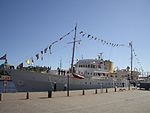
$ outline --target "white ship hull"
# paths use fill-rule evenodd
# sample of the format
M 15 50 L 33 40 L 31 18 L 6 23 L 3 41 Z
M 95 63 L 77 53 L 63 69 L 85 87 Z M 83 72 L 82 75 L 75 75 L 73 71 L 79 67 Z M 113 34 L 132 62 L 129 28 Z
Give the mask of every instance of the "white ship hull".
M 67 83 L 67 76 L 62 75 L 58 75 L 47 73 L 41 73 L 33 72 L 18 70 L 10 70 L 8 71 L 12 78 L 18 92 L 27 92 L 27 91 L 31 92 L 35 92 L 46 91 L 53 90 L 57 91 L 66 90 L 66 87 L 65 87 Z M 110 87 L 119 86 L 117 87 L 123 86 L 122 84 L 123 82 L 125 87 L 128 86 L 128 81 L 125 79 L 119 79 L 114 81 L 114 79 L 113 78 L 105 79 L 87 78 L 81 79 L 73 77 L 69 77 L 69 89 L 72 90 L 90 89 L 103 88 Z

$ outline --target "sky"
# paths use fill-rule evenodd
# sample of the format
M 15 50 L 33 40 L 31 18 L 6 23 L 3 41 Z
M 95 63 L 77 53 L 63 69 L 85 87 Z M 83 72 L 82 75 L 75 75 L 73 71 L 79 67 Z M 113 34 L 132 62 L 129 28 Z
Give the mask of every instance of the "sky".
M 113 62 L 114 66 L 121 69 L 130 66 L 131 59 L 130 52 L 128 45 L 132 40 L 134 52 L 133 63 L 133 68 L 141 69 L 141 65 L 145 72 L 150 71 L 149 65 L 150 63 L 149 55 L 150 41 L 150 0 L 0 0 L 0 56 L 7 54 L 8 63 L 16 66 L 22 62 L 25 63 L 25 60 L 33 57 L 35 66 L 50 66 L 54 69 L 60 65 L 60 59 L 62 62 L 62 68 L 68 68 L 70 67 L 72 51 L 72 44 L 68 42 L 73 42 L 74 32 L 72 32 L 62 40 L 59 41 L 51 48 L 52 54 L 47 53 L 43 55 L 43 60 L 36 60 L 35 55 L 43 50 L 47 47 L 53 42 L 59 40 L 63 36 L 72 30 L 77 23 L 77 40 L 81 40 L 80 44 L 76 42 L 75 62 L 79 59 L 86 59 L 97 58 L 98 53 L 103 53 L 103 59 L 110 60 Z M 84 32 L 107 42 L 117 44 L 123 44 L 127 46 L 114 47 L 104 44 L 100 41 L 86 38 L 87 36 L 82 37 L 79 31 L 84 31 Z M 1 65 L 4 61 L 0 61 Z

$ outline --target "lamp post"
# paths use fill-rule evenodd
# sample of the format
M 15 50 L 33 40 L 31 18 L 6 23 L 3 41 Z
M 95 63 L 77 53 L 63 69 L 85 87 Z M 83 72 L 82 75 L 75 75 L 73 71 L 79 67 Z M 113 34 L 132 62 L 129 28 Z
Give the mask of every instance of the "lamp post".
M 128 90 L 130 90 L 130 75 L 128 75 L 128 83 L 129 81 L 128 86 Z
M 131 53 L 131 75 L 129 76 L 128 74 L 129 87 L 128 89 L 130 90 L 130 81 L 132 76 L 132 72 L 133 62 L 133 49 L 132 40 L 129 44 L 131 51 L 130 49 Z

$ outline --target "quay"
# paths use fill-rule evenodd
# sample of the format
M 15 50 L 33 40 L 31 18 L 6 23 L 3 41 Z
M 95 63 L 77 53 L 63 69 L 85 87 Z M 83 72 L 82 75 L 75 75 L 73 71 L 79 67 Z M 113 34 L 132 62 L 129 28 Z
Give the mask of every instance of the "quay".
M 29 99 L 26 99 L 26 93 L 3 93 L 2 95 L 2 99 L 0 102 L 0 113 L 150 113 L 150 106 L 149 108 L 150 102 L 150 93 L 149 91 L 133 89 L 129 90 L 127 88 L 122 90 L 121 88 L 121 90 L 117 88 L 117 89 L 116 93 L 112 87 L 110 90 L 109 88 L 107 94 L 105 89 L 104 88 L 102 93 L 100 88 L 96 90 L 98 91 L 92 90 L 85 90 L 85 95 L 82 95 L 82 90 L 74 91 L 70 91 L 70 95 L 68 98 L 66 95 L 67 91 L 52 92 L 52 98 L 48 98 L 48 92 L 39 92 L 29 93 Z

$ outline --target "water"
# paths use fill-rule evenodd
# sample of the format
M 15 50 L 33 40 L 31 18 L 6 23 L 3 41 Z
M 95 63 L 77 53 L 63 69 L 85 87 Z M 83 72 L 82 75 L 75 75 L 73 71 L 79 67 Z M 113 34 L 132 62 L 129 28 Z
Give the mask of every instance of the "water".
M 14 83 L 12 81 L 8 81 L 7 80 L 6 85 L 3 80 L 0 80 L 0 93 L 9 93 L 16 92 L 16 89 Z

